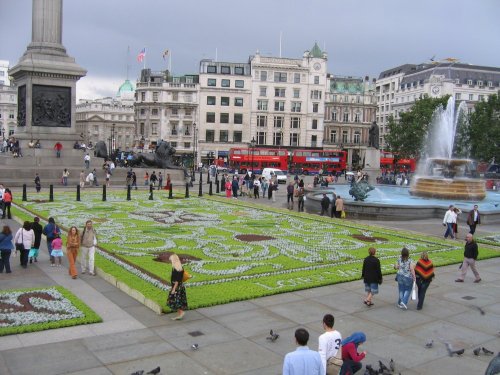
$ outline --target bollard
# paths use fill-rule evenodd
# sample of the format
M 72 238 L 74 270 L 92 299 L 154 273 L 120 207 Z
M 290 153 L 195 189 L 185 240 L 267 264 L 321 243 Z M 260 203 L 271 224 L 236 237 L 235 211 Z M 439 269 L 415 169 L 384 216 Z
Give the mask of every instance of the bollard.
M 130 201 L 131 199 L 131 185 L 127 185 L 127 200 Z
M 220 181 L 220 190 L 221 192 L 225 192 L 225 177 L 223 176 Z
M 200 174 L 199 188 L 199 192 L 198 196 L 200 197 L 203 196 L 202 190 L 202 186 L 201 173 Z
M 216 189 L 216 193 L 217 195 L 220 191 L 219 186 L 219 182 L 217 181 L 215 183 Z
M 80 197 L 81 190 L 80 190 L 81 188 L 79 184 L 75 187 L 77 188 L 76 197 L 76 201 L 80 201 L 81 200 Z
M 52 202 L 54 201 L 53 190 L 53 186 L 52 183 L 49 187 L 49 201 Z
M 151 200 L 153 200 L 153 191 L 154 189 L 152 184 L 150 184 L 150 188 L 149 191 L 150 189 L 150 194 L 148 199 Z
M 199 175 L 200 179 L 200 183 L 202 183 L 202 171 L 200 168 L 200 177 Z
M 104 183 L 102 186 L 103 190 L 102 191 L 102 201 L 106 201 L 106 186 Z
M 169 185 L 169 192 L 168 199 L 173 199 L 173 190 L 171 182 Z
M 185 198 L 189 198 L 189 185 L 190 184 L 186 183 L 185 192 Z
M 211 182 L 210 181 L 210 167 L 207 172 L 207 183 Z
M 209 194 L 210 196 L 213 195 L 212 186 L 212 181 L 210 181 L 209 184 Z
M 22 197 L 22 201 L 27 201 L 27 185 L 25 184 L 23 184 L 23 190 Z

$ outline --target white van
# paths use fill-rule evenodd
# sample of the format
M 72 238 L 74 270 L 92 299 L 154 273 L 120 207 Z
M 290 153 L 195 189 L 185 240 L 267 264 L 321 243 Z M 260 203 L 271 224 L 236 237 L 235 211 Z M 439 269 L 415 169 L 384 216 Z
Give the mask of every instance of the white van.
M 262 172 L 262 176 L 266 178 L 268 180 L 270 180 L 275 176 L 278 183 L 282 183 L 286 184 L 287 180 L 287 174 L 281 170 L 276 168 L 264 168 Z

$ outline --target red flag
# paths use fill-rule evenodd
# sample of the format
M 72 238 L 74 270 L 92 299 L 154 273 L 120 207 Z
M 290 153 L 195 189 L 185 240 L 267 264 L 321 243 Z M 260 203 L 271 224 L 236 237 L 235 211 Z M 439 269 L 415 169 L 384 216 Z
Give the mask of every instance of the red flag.
M 143 62 L 144 59 L 146 55 L 146 50 L 144 47 L 140 52 L 137 57 L 137 61 L 139 62 Z

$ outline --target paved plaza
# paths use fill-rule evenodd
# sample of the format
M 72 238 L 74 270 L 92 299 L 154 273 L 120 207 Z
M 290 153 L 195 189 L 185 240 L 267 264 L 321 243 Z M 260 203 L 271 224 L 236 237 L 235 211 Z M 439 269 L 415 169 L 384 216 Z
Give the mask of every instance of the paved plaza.
M 188 311 L 183 321 L 172 321 L 169 315 L 160 316 L 97 276 L 82 275 L 75 281 L 69 277 L 66 269 L 50 268 L 46 248 L 42 247 L 40 261 L 24 270 L 18 265 L 18 257 L 13 260 L 13 274 L 0 274 L 1 289 L 8 289 L 60 285 L 74 293 L 103 318 L 103 323 L 0 337 L 0 375 L 41 374 L 74 374 L 85 375 L 124 374 L 161 367 L 161 374 L 280 374 L 284 355 L 295 349 L 293 334 L 297 327 L 306 327 L 311 334 L 310 347 L 316 350 L 318 337 L 322 332 L 321 320 L 325 313 L 331 313 L 336 317 L 335 326 L 345 337 L 358 329 L 368 335 L 364 348 L 368 354 L 362 363 L 378 366 L 378 359 L 387 364 L 392 357 L 396 364 L 396 374 L 483 374 L 491 357 L 485 355 L 475 356 L 471 351 L 477 347 L 485 347 L 496 352 L 500 349 L 500 258 L 478 262 L 478 268 L 483 281 L 475 285 L 470 274 L 463 284 L 456 284 L 457 266 L 439 267 L 429 289 L 423 310 L 417 312 L 415 303 L 410 303 L 408 312 L 396 308 L 397 288 L 393 275 L 386 276 L 372 307 L 368 308 L 362 303 L 364 292 L 362 280 L 282 294 L 207 308 Z M 443 235 L 439 220 L 416 220 L 407 222 L 380 222 L 376 224 L 391 228 L 399 228 L 432 235 Z M 449 357 L 445 342 L 466 350 L 462 356 Z M 275 342 L 266 341 L 270 328 L 279 333 L 281 337 Z M 283 188 L 273 206 L 286 207 Z M 497 228 L 493 225 L 479 226 L 479 233 L 493 232 Z M 425 343 L 434 339 L 434 348 L 426 349 Z M 19 227 L 13 220 L 1 220 L 12 226 Z M 458 232 L 465 236 L 466 229 L 461 227 Z M 198 351 L 191 348 L 193 344 L 199 344 Z M 270 204 L 267 198 L 260 203 Z

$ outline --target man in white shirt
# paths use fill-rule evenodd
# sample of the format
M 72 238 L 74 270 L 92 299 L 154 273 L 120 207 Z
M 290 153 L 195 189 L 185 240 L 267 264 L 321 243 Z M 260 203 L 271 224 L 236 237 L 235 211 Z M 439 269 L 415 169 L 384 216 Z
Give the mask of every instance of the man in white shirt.
M 323 319 L 323 327 L 326 332 L 319 336 L 318 343 L 318 351 L 320 355 L 322 363 L 323 375 L 328 374 L 328 375 L 337 374 L 341 366 L 336 366 L 332 363 L 341 345 L 342 338 L 340 332 L 339 332 L 333 328 L 334 324 L 334 317 L 330 314 L 326 314 Z M 338 358 L 342 358 L 340 354 Z
M 445 231 L 444 236 L 445 240 L 449 235 L 453 240 L 454 238 L 453 223 L 456 222 L 456 214 L 454 211 L 454 206 L 450 204 L 448 211 L 447 210 L 443 219 L 443 225 L 446 226 L 446 233 Z

